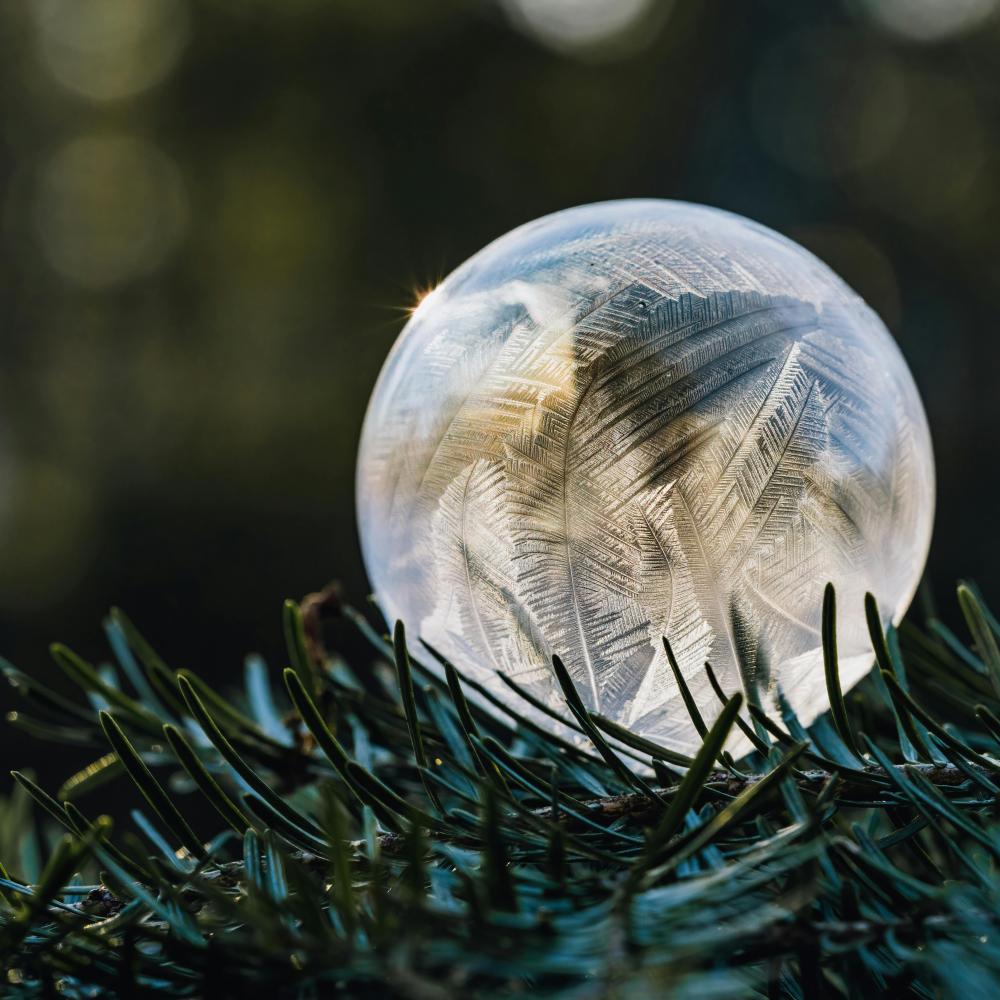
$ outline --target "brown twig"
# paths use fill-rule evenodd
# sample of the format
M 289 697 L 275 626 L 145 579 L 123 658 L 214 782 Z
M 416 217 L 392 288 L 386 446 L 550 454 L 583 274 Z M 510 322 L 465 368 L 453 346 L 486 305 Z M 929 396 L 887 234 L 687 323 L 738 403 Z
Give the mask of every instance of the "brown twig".
M 342 610 L 342 589 L 339 582 L 333 581 L 320 590 L 306 595 L 299 604 L 301 612 L 307 652 L 312 663 L 316 666 L 321 665 L 329 656 L 324 641 L 322 627 L 324 619 L 338 617 Z
M 586 800 L 581 803 L 591 817 L 610 821 L 626 818 L 641 822 L 649 819 L 662 811 L 664 803 L 640 792 L 629 792 Z M 899 800 L 888 801 L 879 796 L 880 789 L 871 782 L 860 780 L 849 772 L 843 774 L 822 769 L 799 771 L 795 777 L 800 788 L 817 792 L 832 779 L 841 781 L 841 793 L 863 797 L 866 806 L 897 805 Z M 967 774 L 953 765 L 909 763 L 896 765 L 897 770 L 916 772 L 938 787 L 955 788 L 969 780 Z M 705 784 L 707 790 L 735 797 L 765 775 L 740 776 L 728 771 L 718 770 L 710 774 Z M 380 835 L 380 847 L 390 853 L 401 848 L 406 838 L 392 832 Z M 532 811 L 542 821 L 551 821 L 555 816 L 551 807 L 542 807 Z M 880 766 L 865 767 L 864 773 L 877 780 L 884 773 Z M 653 789 L 657 795 L 668 799 L 675 789 L 675 785 Z M 560 809 L 558 821 L 573 826 L 573 817 Z M 974 767 L 986 774 L 984 768 Z M 362 841 L 355 844 L 360 849 Z

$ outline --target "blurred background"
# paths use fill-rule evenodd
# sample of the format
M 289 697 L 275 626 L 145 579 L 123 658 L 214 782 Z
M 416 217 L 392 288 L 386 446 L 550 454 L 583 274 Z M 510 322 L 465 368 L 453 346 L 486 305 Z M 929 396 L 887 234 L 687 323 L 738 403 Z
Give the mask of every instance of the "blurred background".
M 995 317 L 1000 285 L 1000 23 L 996 0 L 844 0 L 843 4 L 649 0 L 6 0 L 0 17 L 0 652 L 23 669 L 56 677 L 45 650 L 55 638 L 96 659 L 104 655 L 100 621 L 110 604 L 122 604 L 171 663 L 234 679 L 250 649 L 281 662 L 280 601 L 338 579 L 356 604 L 367 594 L 352 511 L 355 451 L 364 407 L 382 361 L 417 296 L 492 238 L 531 218 L 578 203 L 637 195 L 687 199 L 740 212 L 790 236 L 821 256 L 870 302 L 896 337 L 923 393 L 936 448 L 940 499 L 929 574 L 949 618 L 956 577 L 978 579 L 988 599 L 1000 600 L 1000 535 L 996 533 L 1000 350 Z M 0 749 L 13 766 L 29 754 L 10 727 L 2 727 Z

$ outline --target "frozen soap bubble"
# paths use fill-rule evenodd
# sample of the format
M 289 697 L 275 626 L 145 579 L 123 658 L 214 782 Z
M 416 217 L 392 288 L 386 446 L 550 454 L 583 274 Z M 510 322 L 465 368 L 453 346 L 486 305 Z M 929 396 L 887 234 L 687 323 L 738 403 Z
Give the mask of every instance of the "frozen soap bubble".
M 820 639 L 822 593 L 827 580 L 837 587 L 841 679 L 845 689 L 859 680 L 874 662 L 862 608 L 866 590 L 877 596 L 884 619 L 898 621 L 914 594 L 928 550 L 933 512 L 933 460 L 925 415 L 907 365 L 878 317 L 832 271 L 801 247 L 761 225 L 719 210 L 671 201 L 633 200 L 584 206 L 548 216 L 514 230 L 469 259 L 420 303 L 384 365 L 366 415 L 358 469 L 358 509 L 365 562 L 380 606 L 506 702 L 525 712 L 526 705 L 497 675 L 504 674 L 565 715 L 565 707 L 551 668 L 551 653 L 560 654 L 588 707 L 643 735 L 685 752 L 700 745 L 663 650 L 666 636 L 703 715 L 711 721 L 721 707 L 703 667 L 708 660 L 727 694 L 741 689 L 772 705 L 780 689 L 806 724 L 828 707 Z

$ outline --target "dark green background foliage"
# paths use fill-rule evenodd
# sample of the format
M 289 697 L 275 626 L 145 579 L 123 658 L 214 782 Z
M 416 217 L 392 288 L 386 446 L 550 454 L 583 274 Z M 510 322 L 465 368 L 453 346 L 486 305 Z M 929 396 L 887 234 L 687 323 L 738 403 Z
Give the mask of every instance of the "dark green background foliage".
M 704 744 L 693 760 L 634 736 L 584 707 L 557 657 L 552 662 L 566 697 L 565 710 L 541 728 L 523 718 L 514 681 L 510 708 L 482 711 L 484 691 L 449 665 L 428 671 L 432 649 L 409 655 L 402 627 L 383 640 L 353 608 L 328 600 L 284 607 L 288 666 L 281 686 L 257 660 L 249 662 L 243 698 L 224 697 L 191 670 L 174 673 L 119 611 L 105 625 L 118 664 L 98 670 L 61 645 L 52 648 L 55 663 L 89 699 L 64 699 L 33 677 L 5 668 L 24 700 L 20 724 L 92 763 L 51 789 L 16 771 L 17 789 L 0 810 L 0 943 L 10 997 L 151 995 L 313 997 L 330 995 L 429 998 L 506 996 L 788 998 L 875 996 L 969 998 L 993 996 L 1000 973 L 1000 831 L 996 816 L 1000 783 L 1000 625 L 969 587 L 957 593 L 973 643 L 969 649 L 936 618 L 883 635 L 873 598 L 865 607 L 880 668 L 844 701 L 837 676 L 835 593 L 828 587 L 823 613 L 824 658 L 832 710 L 807 733 L 786 705 L 762 713 L 758 694 L 717 691 L 722 711 L 710 728 L 691 710 Z M 323 618 L 329 639 L 352 630 L 370 642 L 382 664 L 374 671 L 345 662 L 323 639 Z M 114 781 L 116 825 L 91 811 L 93 790 Z M 721 747 L 734 724 L 753 742 L 754 753 L 737 763 Z M 47 864 L 27 816 L 32 802 L 51 850 Z M 140 806 L 124 816 L 129 786 Z
M 353 993 L 429 997 L 531 990 L 565 994 L 814 996 L 818 993 L 984 996 L 1000 972 L 996 870 L 1000 679 L 997 626 L 969 591 L 946 603 L 879 647 L 881 672 L 841 703 L 830 645 L 831 717 L 806 735 L 793 720 L 738 709 L 759 753 L 736 766 L 712 741 L 693 764 L 633 740 L 571 702 L 564 713 L 579 740 L 570 745 L 465 703 L 472 687 L 399 662 L 357 614 L 328 601 L 325 655 L 312 616 L 286 610 L 286 652 L 271 608 L 336 576 L 359 603 L 365 591 L 353 520 L 353 462 L 363 409 L 378 369 L 417 294 L 495 236 L 537 215 L 587 201 L 640 195 L 690 199 L 738 211 L 786 233 L 819 254 L 868 299 L 898 339 L 927 404 L 939 469 L 939 510 L 929 573 L 939 592 L 967 573 L 993 595 L 1000 581 L 992 472 L 997 463 L 996 219 L 1000 213 L 999 29 L 994 0 L 929 5 L 913 0 L 844 0 L 843 4 L 654 0 L 621 32 L 579 47 L 510 13 L 556 0 L 15 0 L 0 7 L 0 552 L 0 649 L 13 663 L 5 706 L 18 714 L 0 735 L 3 759 L 26 770 L 0 810 L 5 917 L 0 948 L 22 955 L 6 987 L 25 996 L 65 989 L 321 995 L 339 982 Z M 114 602 L 127 604 L 165 659 L 153 654 L 120 614 L 109 619 L 110 655 L 95 624 Z M 928 9 L 978 10 L 979 18 L 949 33 L 920 18 Z M 647 782 L 619 762 L 636 755 L 657 765 Z M 51 637 L 72 641 L 86 659 L 57 646 L 53 666 L 41 655 Z M 294 668 L 283 684 L 247 648 Z M 113 811 L 114 832 L 92 818 Z
M 926 402 L 938 457 L 940 507 L 930 571 L 939 588 L 969 574 L 991 595 L 1000 583 L 1000 539 L 984 529 L 996 506 L 990 480 L 998 458 L 996 222 L 1000 209 L 997 17 L 924 41 L 909 40 L 872 18 L 871 6 L 913 7 L 914 3 L 656 0 L 624 39 L 605 39 L 586 51 L 552 47 L 512 21 L 503 0 L 11 0 L 0 5 L 0 338 L 0 650 L 29 670 L 43 669 L 43 650 L 54 635 L 99 656 L 96 622 L 111 603 L 126 603 L 171 658 L 223 681 L 236 675 L 245 648 L 277 657 L 270 607 L 339 576 L 358 601 L 365 589 L 353 521 L 353 462 L 363 409 L 375 376 L 415 294 L 496 236 L 540 214 L 597 199 L 636 196 L 684 198 L 735 210 L 783 231 L 820 254 L 866 296 L 898 338 Z

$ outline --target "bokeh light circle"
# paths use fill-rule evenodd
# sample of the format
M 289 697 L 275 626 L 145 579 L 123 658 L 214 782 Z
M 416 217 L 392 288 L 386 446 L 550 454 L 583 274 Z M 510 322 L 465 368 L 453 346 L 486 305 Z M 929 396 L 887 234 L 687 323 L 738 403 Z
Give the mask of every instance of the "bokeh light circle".
M 945 40 L 969 32 L 982 25 L 997 10 L 997 0 L 860 0 L 862 8 L 871 19 L 886 31 L 903 39 L 925 43 Z
M 672 0 L 615 0 L 611 3 L 606 0 L 500 0 L 513 24 L 526 34 L 556 51 L 575 52 L 593 52 L 600 46 L 610 46 L 613 52 L 615 44 L 636 29 L 654 9 L 661 18 L 668 11 Z
M 54 79 L 69 90 L 96 101 L 118 100 L 142 92 L 164 79 L 179 59 L 188 39 L 189 19 L 187 7 L 183 0 L 33 0 L 31 7 L 37 23 L 40 57 Z
M 57 150 L 41 169 L 34 206 L 35 229 L 45 257 L 60 274 L 78 284 L 93 287 L 108 286 L 154 271 L 178 245 L 188 225 L 188 208 L 184 186 L 178 168 L 161 150 L 147 141 L 129 136 L 95 134 L 76 138 Z

